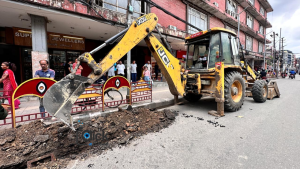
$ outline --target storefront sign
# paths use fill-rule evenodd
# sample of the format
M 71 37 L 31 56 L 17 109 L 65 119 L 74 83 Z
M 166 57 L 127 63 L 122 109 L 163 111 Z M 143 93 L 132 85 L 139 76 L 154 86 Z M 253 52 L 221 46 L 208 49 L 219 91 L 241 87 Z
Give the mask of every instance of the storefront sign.
M 48 48 L 61 49 L 80 50 L 85 50 L 85 39 L 84 37 L 80 37 L 68 35 L 61 34 L 48 32 L 47 34 L 47 38 Z M 26 46 L 32 46 L 32 34 L 30 29 L 14 28 L 13 29 L 14 35 L 14 39 L 15 45 Z

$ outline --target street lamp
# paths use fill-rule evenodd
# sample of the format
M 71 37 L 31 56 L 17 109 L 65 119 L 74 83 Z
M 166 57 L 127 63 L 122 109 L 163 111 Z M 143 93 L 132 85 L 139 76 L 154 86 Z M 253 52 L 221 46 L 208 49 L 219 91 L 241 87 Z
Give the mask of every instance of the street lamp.
M 245 9 L 244 7 L 244 10 L 240 12 L 238 11 L 238 13 L 236 13 L 238 16 L 238 39 L 240 39 L 240 35 L 239 37 L 240 33 L 240 14 L 244 12 L 249 6 L 248 5 Z M 239 47 L 240 43 L 238 43 L 238 51 L 239 49 L 240 45 Z M 237 9 L 239 10 L 239 8 Z
M 266 35 L 267 35 L 273 32 L 272 30 L 271 32 L 270 32 L 266 34 L 264 34 L 265 40 L 265 45 L 264 43 L 265 48 L 264 53 L 264 67 L 266 70 L 265 64 L 266 50 Z

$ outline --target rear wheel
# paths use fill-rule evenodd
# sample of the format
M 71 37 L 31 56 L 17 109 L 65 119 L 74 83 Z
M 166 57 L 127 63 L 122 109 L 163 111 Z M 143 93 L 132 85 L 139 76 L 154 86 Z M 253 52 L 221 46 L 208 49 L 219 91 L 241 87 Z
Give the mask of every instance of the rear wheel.
M 268 92 L 268 87 L 267 83 L 263 80 L 256 80 L 252 88 L 252 95 L 255 102 L 263 103 L 264 102 L 267 100 Z
M 245 93 L 245 84 L 241 74 L 240 73 L 236 71 L 234 71 L 226 73 L 225 77 L 224 88 L 225 100 L 224 105 L 224 109 L 227 111 L 233 112 L 239 110 L 242 106 L 244 101 Z
M 190 93 L 186 94 L 186 96 L 184 96 L 185 99 L 190 102 L 197 102 L 200 98 L 201 100 L 202 95 L 198 95 Z

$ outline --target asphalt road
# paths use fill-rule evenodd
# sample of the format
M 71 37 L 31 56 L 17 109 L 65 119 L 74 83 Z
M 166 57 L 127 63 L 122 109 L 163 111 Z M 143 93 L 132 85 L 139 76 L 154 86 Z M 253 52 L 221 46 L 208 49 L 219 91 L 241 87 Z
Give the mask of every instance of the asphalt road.
M 238 168 L 299 168 L 300 160 L 300 89 L 300 78 L 299 74 L 295 79 L 277 79 L 282 98 L 276 98 L 263 103 L 255 103 L 252 98 L 245 98 L 245 103 L 240 111 L 232 113 L 226 113 L 225 117 L 217 119 L 207 114 L 207 110 L 212 110 L 216 108 L 216 104 L 212 98 L 204 99 L 194 104 L 177 105 L 169 108 L 178 110 L 180 114 L 177 118 L 174 124 L 158 133 L 151 133 L 133 141 L 125 147 L 110 150 L 100 156 L 92 157 L 84 161 L 72 161 L 69 167 L 78 169 L 87 168 L 129 168 L 131 169 L 152 168 Z M 224 128 L 219 127 L 215 127 L 206 120 L 214 120 L 225 126 Z M 182 115 L 182 113 L 204 118 L 204 122 L 192 117 L 187 118 Z

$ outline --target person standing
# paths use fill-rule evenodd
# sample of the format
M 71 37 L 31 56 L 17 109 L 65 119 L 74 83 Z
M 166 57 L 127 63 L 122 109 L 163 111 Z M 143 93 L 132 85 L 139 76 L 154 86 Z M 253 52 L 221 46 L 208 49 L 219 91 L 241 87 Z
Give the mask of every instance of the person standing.
M 147 67 L 151 74 L 152 70 L 152 66 L 149 60 L 143 67 Z
M 125 75 L 124 71 L 125 69 L 125 65 L 121 63 L 123 62 L 121 61 L 119 61 L 119 64 L 117 66 L 117 74 L 121 76 L 126 77 L 123 75 Z
M 80 75 L 80 77 L 83 69 L 83 68 L 80 64 L 76 72 L 75 73 L 76 75 Z M 74 70 L 77 64 L 77 59 L 75 59 L 75 62 L 73 64 L 73 68 Z
M 132 82 L 136 82 L 137 80 L 137 65 L 134 59 L 131 65 L 131 74 Z
M 159 67 L 158 66 L 157 61 L 155 64 L 155 79 L 158 80 Z
M 147 84 L 150 84 L 150 70 L 149 72 L 147 65 L 144 69 L 143 76 L 144 74 L 144 80 L 149 83 Z M 150 87 L 150 86 L 149 85 L 149 87 Z
M 8 101 L 11 106 L 12 102 L 11 97 L 13 93 L 13 91 L 17 88 L 17 84 L 15 78 L 14 73 L 16 70 L 16 65 L 13 63 L 7 62 L 3 62 L 1 65 L 1 67 L 4 71 L 2 76 L 0 80 L 0 83 L 4 82 L 3 83 L 3 87 L 4 93 L 3 91 L 3 96 L 7 96 L 8 97 Z M 14 102 L 15 106 L 15 109 L 18 109 L 20 104 L 20 102 L 17 98 Z
M 115 66 L 112 66 L 108 71 L 108 79 L 114 76 L 115 76 Z
M 34 77 L 36 78 L 43 77 L 47 78 L 54 79 L 55 75 L 55 71 L 51 69 L 48 68 L 48 64 L 49 64 L 48 60 L 41 60 L 39 61 L 41 68 L 41 69 L 36 71 Z M 43 105 L 43 98 L 40 98 L 40 107 L 39 107 L 42 117 L 45 117 L 45 113 L 41 113 L 46 111 L 45 110 L 45 109 Z
M 65 76 L 72 72 L 71 66 L 72 62 L 71 60 L 68 60 L 67 64 L 66 62 L 64 67 L 65 75 Z

